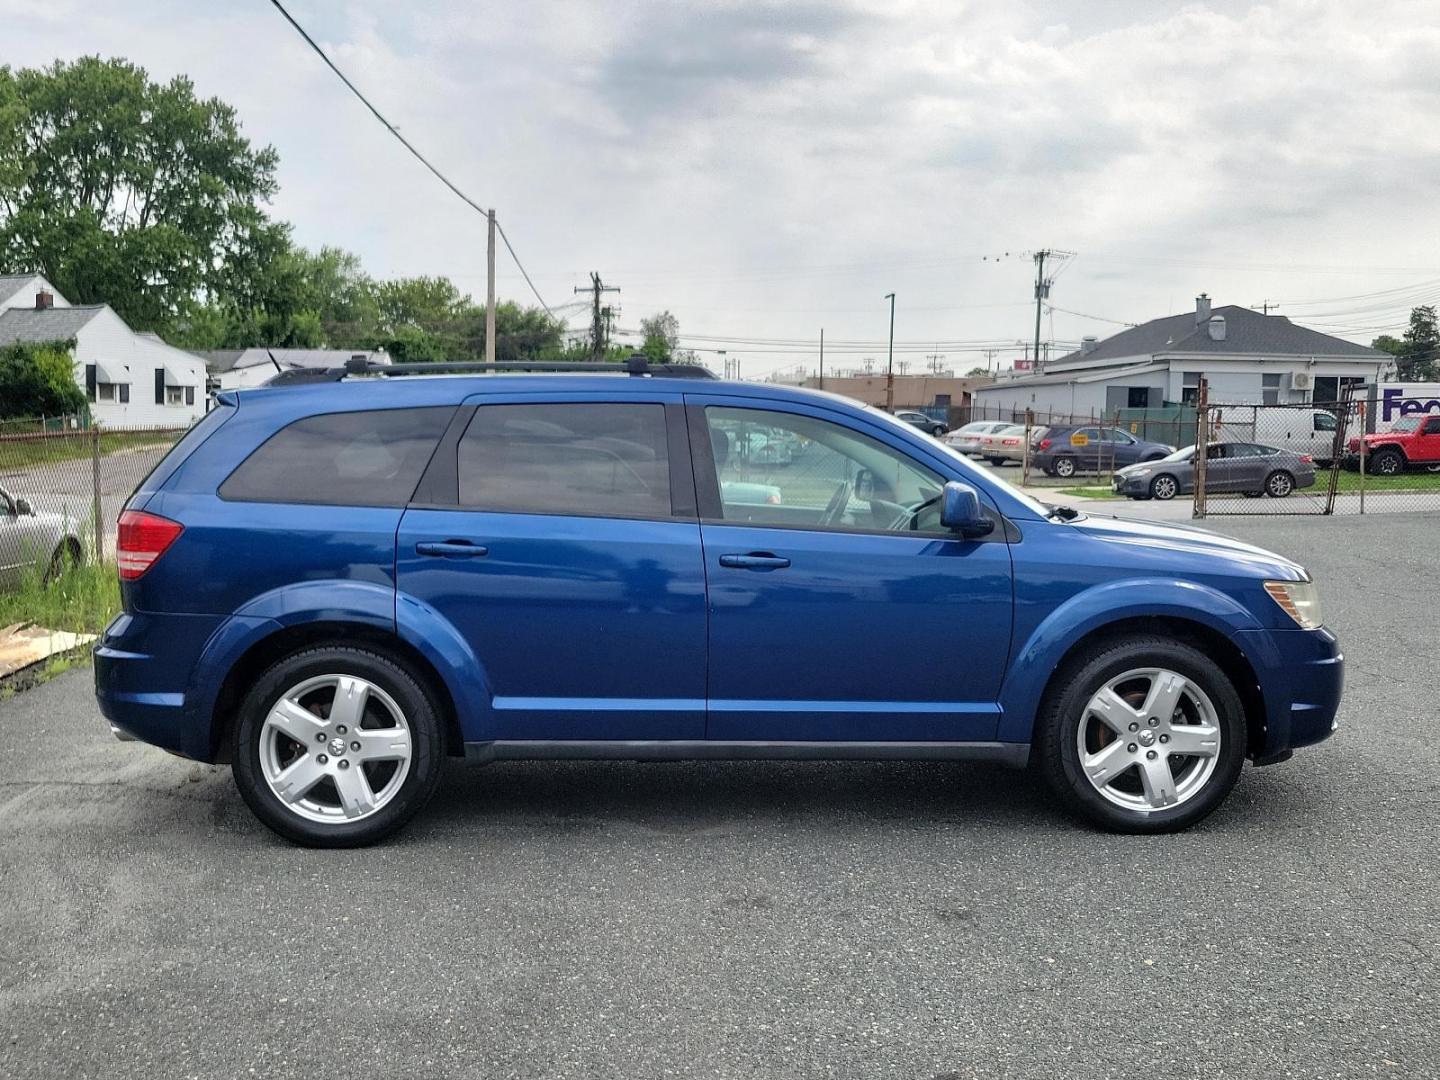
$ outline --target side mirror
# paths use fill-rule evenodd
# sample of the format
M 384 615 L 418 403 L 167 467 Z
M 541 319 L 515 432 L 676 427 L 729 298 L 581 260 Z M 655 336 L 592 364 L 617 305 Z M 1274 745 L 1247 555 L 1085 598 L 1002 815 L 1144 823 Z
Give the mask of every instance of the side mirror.
M 982 512 L 979 497 L 975 489 L 957 481 L 949 481 L 944 486 L 941 498 L 941 526 L 954 530 L 967 538 L 977 538 L 990 534 L 994 528 L 994 522 Z
M 26 500 L 22 498 L 15 500 L 15 511 L 17 516 L 30 516 L 34 514 L 31 504 Z

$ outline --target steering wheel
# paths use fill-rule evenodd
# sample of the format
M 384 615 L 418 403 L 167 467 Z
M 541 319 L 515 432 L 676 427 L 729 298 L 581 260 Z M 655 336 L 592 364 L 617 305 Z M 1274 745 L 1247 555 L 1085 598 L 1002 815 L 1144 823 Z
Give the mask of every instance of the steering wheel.
M 837 524 L 848 507 L 854 488 L 852 481 L 846 479 L 839 484 L 822 515 L 819 524 L 824 526 Z

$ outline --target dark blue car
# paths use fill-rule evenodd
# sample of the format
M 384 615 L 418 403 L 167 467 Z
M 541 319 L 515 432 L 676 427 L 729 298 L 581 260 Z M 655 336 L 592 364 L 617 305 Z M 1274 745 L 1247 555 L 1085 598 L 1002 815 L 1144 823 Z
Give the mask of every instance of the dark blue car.
M 1157 461 L 1174 452 L 1175 446 L 1143 439 L 1118 427 L 1099 425 L 1051 426 L 1039 433 L 1031 447 L 1031 465 L 1049 475 L 1067 479 L 1081 472 L 1108 471 L 1144 462 Z
M 242 797 L 266 824 L 297 843 L 340 847 L 373 841 L 405 823 L 436 790 L 444 759 L 967 758 L 1038 767 L 1065 805 L 1106 828 L 1134 832 L 1172 831 L 1197 821 L 1224 800 L 1247 758 L 1266 764 L 1331 734 L 1343 667 L 1306 570 L 1279 555 L 1193 529 L 1089 518 L 1033 501 L 898 419 L 837 396 L 769 385 L 722 382 L 638 364 L 606 374 L 348 375 L 320 383 L 227 392 L 131 497 L 121 519 L 118 556 L 125 605 L 96 648 L 97 695 L 116 732 L 204 762 L 230 762 Z M 783 465 L 754 452 L 777 439 L 796 449 Z

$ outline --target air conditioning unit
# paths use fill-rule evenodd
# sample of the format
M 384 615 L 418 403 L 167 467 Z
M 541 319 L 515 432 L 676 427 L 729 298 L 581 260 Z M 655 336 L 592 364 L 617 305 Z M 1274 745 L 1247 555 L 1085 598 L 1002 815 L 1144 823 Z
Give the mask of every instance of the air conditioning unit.
M 1290 388 L 1299 391 L 1310 391 L 1313 387 L 1313 378 L 1312 374 L 1306 371 L 1297 371 L 1290 374 Z

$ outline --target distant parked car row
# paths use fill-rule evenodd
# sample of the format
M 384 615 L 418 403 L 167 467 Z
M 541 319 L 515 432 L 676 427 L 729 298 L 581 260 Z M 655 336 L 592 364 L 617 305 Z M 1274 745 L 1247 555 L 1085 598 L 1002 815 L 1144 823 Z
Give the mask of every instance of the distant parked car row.
M 1160 459 L 1175 451 L 1173 446 L 1139 438 L 1117 427 L 1099 425 L 1038 426 L 1031 429 L 1030 462 L 1048 475 L 1066 479 L 1082 472 L 1091 472 Z M 944 440 L 960 453 L 978 455 L 994 465 L 1023 461 L 1025 454 L 1025 425 L 1000 421 L 976 421 L 951 432 Z

